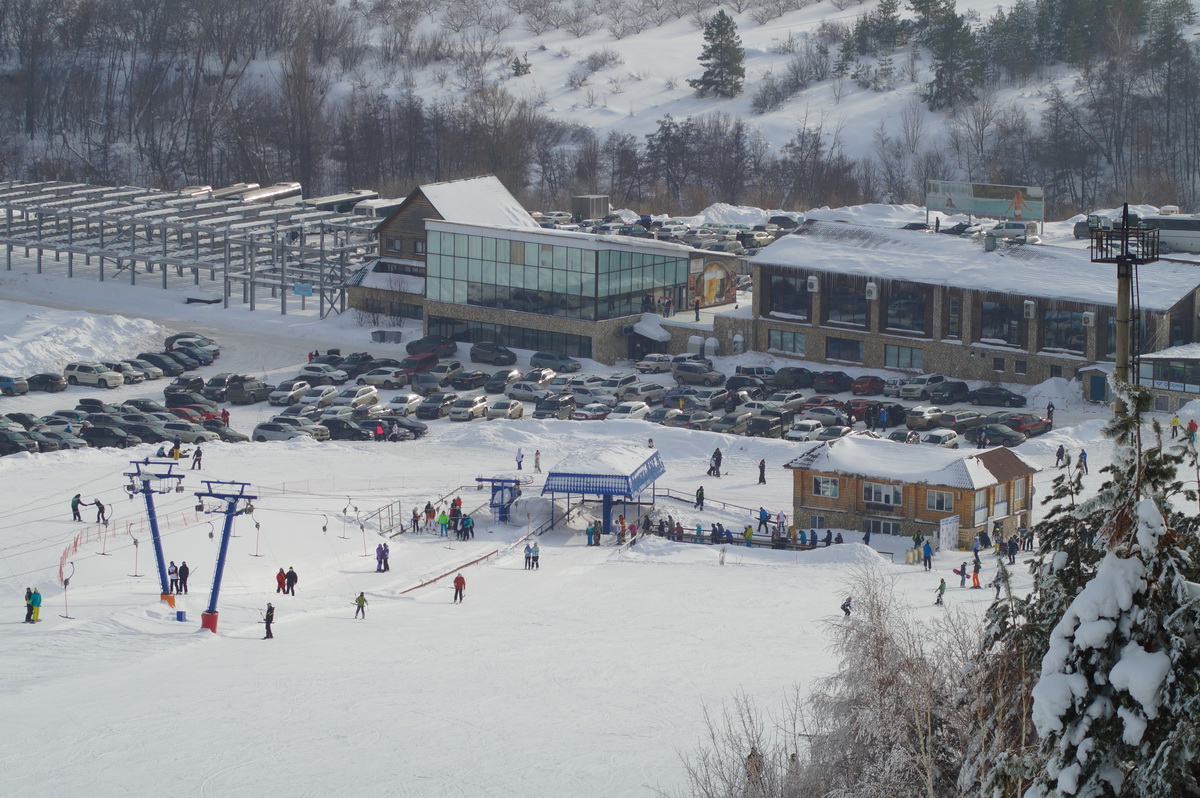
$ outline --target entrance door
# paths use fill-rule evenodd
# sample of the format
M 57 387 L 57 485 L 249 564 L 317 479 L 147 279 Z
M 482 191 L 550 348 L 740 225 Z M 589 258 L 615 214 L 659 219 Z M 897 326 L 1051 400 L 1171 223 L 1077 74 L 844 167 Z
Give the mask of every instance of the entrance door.
M 1106 391 L 1107 387 L 1106 378 L 1102 376 L 1089 376 L 1089 400 L 1092 401 L 1102 403 L 1106 401 Z

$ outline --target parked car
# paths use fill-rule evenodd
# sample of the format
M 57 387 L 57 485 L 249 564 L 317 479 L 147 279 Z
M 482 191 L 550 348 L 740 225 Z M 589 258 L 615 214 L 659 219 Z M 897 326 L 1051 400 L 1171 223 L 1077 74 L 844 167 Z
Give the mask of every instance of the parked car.
M 139 361 L 144 361 L 161 370 L 165 376 L 169 376 L 173 377 L 184 373 L 184 367 L 177 361 L 163 353 L 145 352 L 138 355 L 136 359 Z
M 714 365 L 711 359 L 703 355 L 696 353 L 683 353 L 672 357 L 672 368 L 679 364 L 686 363 L 699 363 L 704 365 L 711 369 Z
M 986 233 L 1000 239 L 1024 239 L 1038 235 L 1038 227 L 1037 222 L 1027 221 L 1006 220 L 1002 221 L 992 228 L 986 231 Z
M 458 343 L 444 336 L 438 335 L 429 335 L 408 343 L 406 347 L 407 353 L 411 355 L 422 353 L 434 353 L 440 358 L 452 357 L 457 353 Z
M 307 405 L 312 405 L 320 408 L 324 408 L 331 405 L 338 394 L 338 389 L 333 386 L 319 386 L 310 389 L 300 398 L 299 403 Z
M 268 384 L 250 375 L 234 375 L 229 382 L 226 391 L 226 399 L 231 403 L 237 405 L 245 405 L 257 403 L 267 399 L 275 391 L 276 386 Z
M 910 379 L 900 388 L 899 397 L 904 398 L 909 398 L 927 401 L 931 398 L 932 391 L 946 381 L 945 376 L 940 374 L 924 374 Z
M 206 397 L 218 402 L 222 402 L 226 401 L 226 392 L 230 379 L 236 375 L 228 373 L 221 373 L 209 378 L 206 383 L 200 378 L 202 386 L 201 393 Z M 194 390 L 192 387 L 187 390 Z
M 690 429 L 705 430 L 710 428 L 716 419 L 712 413 L 706 410 L 694 409 L 689 409 L 669 418 L 664 422 L 664 426 Z
M 156 380 L 161 378 L 165 375 L 162 369 L 144 360 L 135 358 L 136 359 L 126 359 L 122 361 L 134 367 L 142 372 L 146 380 Z
M 982 424 L 989 423 L 987 417 L 976 411 L 966 410 L 962 411 L 947 411 L 940 416 L 938 422 L 939 426 L 951 429 L 956 432 L 961 434 Z
M 448 418 L 452 421 L 469 421 L 485 417 L 488 409 L 486 395 L 475 395 L 460 398 L 451 406 Z
M 219 357 L 221 351 L 219 345 L 209 337 L 196 333 L 182 333 L 168 337 L 165 342 L 165 346 L 168 351 L 174 351 L 183 347 L 200 350 L 214 357 Z
M 487 419 L 519 419 L 523 417 L 524 413 L 524 403 L 518 400 L 508 399 L 502 399 L 494 402 L 490 405 L 487 415 Z
M 445 386 L 449 385 L 455 376 L 464 370 L 460 361 L 450 359 L 441 361 L 426 373 L 437 377 L 441 385 Z
M 293 404 L 280 411 L 278 415 L 304 417 L 316 419 L 320 416 L 323 410 L 314 404 Z
M 509 385 L 518 381 L 521 377 L 521 372 L 513 368 L 506 368 L 498 370 L 492 374 L 484 384 L 484 390 L 488 393 L 503 393 Z
M 296 378 L 284 381 L 278 384 L 268 397 L 269 405 L 291 405 L 299 402 L 311 387 L 306 380 Z
M 930 394 L 930 400 L 940 404 L 952 404 L 965 401 L 969 391 L 969 387 L 965 382 L 953 380 L 947 380 L 934 388 Z
M 527 402 L 538 402 L 551 394 L 547 388 L 541 387 L 536 383 L 522 382 L 517 382 L 509 386 L 505 394 L 508 398 L 520 400 Z
M 94 362 L 72 362 L 67 364 L 64 370 L 65 378 L 70 385 L 82 384 L 105 388 L 114 389 L 124 384 L 124 376 L 118 372 L 113 371 L 100 363 Z
M 403 370 L 391 367 L 387 367 L 372 370 L 357 377 L 355 381 L 357 385 L 364 386 L 364 385 L 381 387 L 387 390 L 394 390 L 408 384 L 411 376 Z
M 771 386 L 777 389 L 813 388 L 813 372 L 805 367 L 784 367 L 777 370 L 771 381 Z
M 614 396 L 619 400 L 624 398 L 626 390 L 631 386 L 638 383 L 638 376 L 633 373 L 615 373 L 604 379 L 598 387 L 601 392 Z
M 571 377 L 563 376 L 557 377 L 551 383 L 557 386 L 560 378 L 565 380 L 565 385 L 571 390 L 582 387 L 587 388 L 599 388 L 605 383 L 605 379 L 596 375 L 577 375 Z
M 324 420 L 321 425 L 328 428 L 331 440 L 341 440 L 356 441 L 373 440 L 377 438 L 377 434 L 359 423 L 351 420 L 340 418 Z
M 101 364 L 110 370 L 121 374 L 125 384 L 139 384 L 146 379 L 145 374 L 140 370 L 120 360 L 104 361 Z
M 578 406 L 573 395 L 562 393 L 548 396 L 538 401 L 532 417 L 536 419 L 568 419 Z
M 217 434 L 221 441 L 231 443 L 237 443 L 250 441 L 250 437 L 228 426 L 219 420 L 214 419 L 208 421 L 202 422 L 201 426 Z
M 440 392 L 442 387 L 441 382 L 438 376 L 427 372 L 412 375 L 410 382 L 410 387 L 413 392 L 422 396 L 428 396 Z
M 735 376 L 746 376 L 755 377 L 767 383 L 772 381 L 776 375 L 776 371 L 773 367 L 757 365 L 738 365 L 735 370 Z
M 251 434 L 252 440 L 260 442 L 271 441 L 290 440 L 298 438 L 312 438 L 310 433 L 290 425 L 278 422 L 265 422 L 256 425 Z
M 683 362 L 674 364 L 673 375 L 678 384 L 698 384 L 708 386 L 716 386 L 725 382 L 726 377 L 723 373 L 716 371 L 702 363 L 692 362 Z
M 420 419 L 438 419 L 447 415 L 453 405 L 459 398 L 456 393 L 438 392 L 430 395 L 417 407 L 416 416 Z
M 459 372 L 451 381 L 451 385 L 454 389 L 464 391 L 474 390 L 483 387 L 489 379 L 489 375 L 485 372 L 477 370 Z
M 982 423 L 994 423 L 1006 426 L 1029 437 L 1033 437 L 1052 430 L 1053 424 L 1049 419 L 1033 413 L 1019 412 L 1002 412 L 989 415 Z
M 890 378 L 885 381 L 882 393 L 886 397 L 899 397 L 901 388 L 908 382 L 908 378 Z
M 785 433 L 783 437 L 788 440 L 799 441 L 805 441 L 814 440 L 826 427 L 822 421 L 814 419 L 803 419 L 792 424 L 791 428 Z
M 535 353 L 530 359 L 530 365 L 534 368 L 548 368 L 558 372 L 572 372 L 579 371 L 582 365 L 579 361 L 559 353 L 542 351 Z
M 165 423 L 162 428 L 173 436 L 178 436 L 184 443 L 191 443 L 206 442 L 219 439 L 217 433 L 211 431 L 198 424 L 181 421 Z
M 420 438 L 427 434 L 428 428 L 426 424 L 406 416 L 385 415 L 377 418 L 376 421 L 382 423 L 389 429 L 394 425 L 399 427 L 410 434 L 415 438 Z
M 928 430 L 938 425 L 940 418 L 944 411 L 936 407 L 917 406 L 908 409 L 905 418 L 905 426 L 911 430 Z
M 792 410 L 798 410 L 802 408 L 808 400 L 804 395 L 797 391 L 786 390 L 782 390 L 766 397 L 766 401 L 780 407 Z
M 300 367 L 298 375 L 302 378 L 310 375 L 316 377 L 324 377 L 330 380 L 334 385 L 341 385 L 348 381 L 349 376 L 346 372 L 328 365 L 328 364 L 310 363 Z
M 826 426 L 843 426 L 847 424 L 848 420 L 845 414 L 840 408 L 833 406 L 818 406 L 805 409 L 800 413 L 800 418 L 804 420 L 815 420 L 820 422 Z
M 46 437 L 59 443 L 59 450 L 71 450 L 87 448 L 89 444 L 84 439 L 73 434 L 57 430 L 51 430 L 41 433 Z
M 164 402 L 165 406 L 170 410 L 181 407 L 202 407 L 209 411 L 217 411 L 217 406 L 215 402 L 204 397 L 197 392 L 185 391 L 170 393 L 165 397 Z
M 622 402 L 612 409 L 611 418 L 618 419 L 640 419 L 645 417 L 650 411 L 649 405 L 642 401 L 627 401 Z
M 577 387 L 570 389 L 577 405 L 581 406 L 589 404 L 603 404 L 610 408 L 614 407 L 618 402 L 618 398 L 611 394 L 606 393 L 600 388 Z
M 497 366 L 514 364 L 517 359 L 516 354 L 505 346 L 492 342 L 479 342 L 472 345 L 470 352 L 470 359 L 472 363 L 485 362 Z
M 625 389 L 624 398 L 630 401 L 642 401 L 650 405 L 661 403 L 667 389 L 658 383 L 639 382 L 629 386 Z
M 671 371 L 672 367 L 672 359 L 670 355 L 664 354 L 648 354 L 635 363 L 634 367 L 637 372 L 642 373 L 659 373 Z
M 883 407 L 883 403 L 876 400 L 871 400 L 857 397 L 850 400 L 845 403 L 846 413 L 853 423 L 854 422 L 865 420 L 868 414 L 869 408 L 874 408 L 879 409 Z
M 24 431 L 13 428 L 0 428 L 0 454 L 7 455 L 25 452 L 36 453 L 40 450 L 37 441 L 27 435 Z
M 75 411 L 80 411 L 85 414 L 98 413 L 115 413 L 120 412 L 119 407 L 105 402 L 96 398 L 86 397 L 78 400 Z M 70 412 L 72 411 L 55 411 L 55 414 Z
M 613 408 L 607 405 L 598 403 L 591 403 L 578 408 L 571 412 L 569 418 L 573 420 L 604 420 L 611 415 Z
M 173 440 L 174 435 L 170 433 L 162 426 L 141 422 L 130 422 L 123 425 L 120 429 L 139 438 L 144 442 L 153 444 L 169 442 Z
M 285 416 L 279 415 L 270 419 L 271 422 L 291 426 L 308 434 L 315 440 L 320 441 L 330 440 L 330 432 L 319 420 L 301 416 Z
M 869 375 L 863 375 L 853 381 L 850 386 L 851 393 L 858 395 L 881 395 L 885 386 L 885 380 L 877 376 Z
M 781 438 L 794 422 L 794 412 L 780 409 L 767 409 L 754 415 L 748 420 L 746 433 L 747 437 L 770 437 Z
M 851 376 L 841 371 L 824 371 L 813 374 L 812 385 L 814 390 L 830 393 L 839 393 L 849 391 L 854 381 Z
M 747 410 L 737 410 L 725 414 L 715 420 L 709 429 L 712 431 L 733 434 L 745 434 L 748 424 L 749 419 L 752 417 L 753 413 Z
M 334 406 L 344 406 L 352 408 L 375 405 L 379 400 L 378 391 L 372 386 L 356 386 L 354 387 L 346 388 L 336 394 L 331 403 Z
M 182 419 L 189 422 L 200 423 L 205 420 L 206 416 L 211 417 L 211 413 L 203 412 L 193 407 L 186 407 L 180 407 L 172 408 L 170 413 L 178 419 Z
M 394 396 L 385 405 L 386 409 L 389 414 L 397 414 L 403 416 L 407 416 L 413 414 L 424 398 L 416 394 L 408 393 L 402 393 Z
M 921 440 L 921 443 L 928 444 L 944 448 L 959 449 L 960 435 L 952 429 L 936 429 L 926 434 Z
M 4 375 L 0 375 L 0 394 L 7 396 L 13 396 L 26 394 L 33 389 L 30 383 L 34 378 L 28 378 Z M 62 389 L 65 389 L 66 385 L 64 380 Z M 40 390 L 47 390 L 44 388 L 37 388 Z M 60 376 L 58 379 L 63 380 Z
M 180 345 L 178 342 L 170 354 L 175 357 L 182 355 L 195 361 L 201 366 L 205 366 L 212 365 L 217 357 L 204 350 L 190 346 Z
M 664 424 L 668 420 L 683 412 L 677 408 L 672 408 L 661 406 L 650 411 L 643 419 L 651 423 Z
M 1027 398 L 1001 386 L 986 386 L 970 392 L 966 395 L 966 401 L 973 405 L 985 405 L 1009 407 L 1024 407 L 1027 403 Z
M 164 357 L 180 365 L 185 371 L 199 369 L 201 362 L 182 351 L 173 350 L 163 353 Z
M 135 412 L 150 413 L 164 413 L 168 411 L 167 407 L 161 403 L 155 400 L 146 398 L 135 398 L 124 401 L 124 405 L 134 409 Z
M 78 436 L 87 442 L 91 447 L 104 448 L 114 447 L 122 449 L 141 444 L 141 439 L 114 426 L 91 426 L 79 431 Z
M 205 382 L 202 377 L 189 375 L 184 375 L 177 377 L 164 388 L 164 396 L 168 396 L 173 393 L 188 392 L 193 392 L 202 395 L 203 388 L 205 387 Z
M 541 387 L 549 387 L 556 376 L 556 372 L 548 368 L 533 368 L 522 374 L 521 381 L 537 384 Z
M 835 440 L 850 434 L 852 431 L 851 427 L 842 425 L 833 425 L 826 428 L 817 434 L 814 440 L 819 441 L 826 441 Z
M 711 411 L 715 411 L 721 409 L 725 404 L 729 397 L 729 392 L 723 388 L 703 388 L 696 389 L 692 395 L 692 400 L 696 406 Z
M 733 394 L 744 389 L 748 389 L 752 392 L 757 391 L 764 395 L 768 394 L 774 389 L 768 387 L 768 382 L 759 377 L 739 374 L 733 376 L 728 378 L 725 384 L 725 388 Z
M 978 441 L 981 435 L 986 435 L 989 445 L 1003 445 L 1007 447 L 1013 447 L 1024 443 L 1027 439 L 1026 435 L 1001 424 L 986 424 L 973 429 L 969 436 L 971 440 Z

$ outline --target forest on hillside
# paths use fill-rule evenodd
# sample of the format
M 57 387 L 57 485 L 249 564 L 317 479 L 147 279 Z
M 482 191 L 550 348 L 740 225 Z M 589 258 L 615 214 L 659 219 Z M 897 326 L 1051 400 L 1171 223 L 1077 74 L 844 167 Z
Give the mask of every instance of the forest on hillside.
M 872 152 L 847 152 L 838 129 L 818 121 L 798 122 L 786 141 L 768 141 L 754 120 L 716 112 L 679 119 L 664 116 L 652 134 L 604 133 L 547 116 L 540 100 L 510 89 L 521 72 L 521 57 L 504 42 L 507 31 L 566 30 L 576 37 L 604 30 L 616 41 L 678 17 L 703 25 L 719 8 L 710 0 L 663 0 L 616 4 L 604 17 L 579 0 L 507 0 L 485 13 L 460 0 L 9 0 L 0 5 L 0 177 L 157 186 L 300 180 L 309 196 L 363 186 L 400 196 L 419 183 L 494 172 L 533 208 L 557 206 L 576 193 L 608 193 L 616 205 L 659 212 L 683 213 L 716 201 L 789 209 L 870 201 L 921 202 L 926 178 L 970 179 L 1045 186 L 1052 217 L 1127 200 L 1195 207 L 1200 196 L 1200 43 L 1183 33 L 1196 16 L 1190 0 L 1021 0 L 985 21 L 957 11 L 953 0 L 880 0 L 848 23 L 826 23 L 779 45 L 787 65 L 744 86 L 756 114 L 779 110 L 809 86 L 828 83 L 836 97 L 848 90 L 890 92 L 911 83 L 896 128 L 875 129 Z M 725 8 L 768 20 L 822 0 L 731 0 Z M 620 56 L 606 47 L 584 54 L 568 71 L 567 80 L 585 80 Z M 998 100 L 1012 86 L 1049 87 L 1038 106 Z M 446 90 L 433 99 L 417 95 L 415 76 L 431 69 Z M 931 125 L 926 108 L 938 111 L 942 126 Z M 823 0 L 844 11 L 851 0 Z

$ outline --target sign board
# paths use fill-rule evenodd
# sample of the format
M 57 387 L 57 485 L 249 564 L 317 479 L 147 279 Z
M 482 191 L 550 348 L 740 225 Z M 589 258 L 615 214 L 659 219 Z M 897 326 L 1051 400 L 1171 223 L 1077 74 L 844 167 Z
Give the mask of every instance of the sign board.
M 943 552 L 955 550 L 959 548 L 959 536 L 960 520 L 958 515 L 951 515 L 940 520 L 939 527 L 939 550 Z
M 927 180 L 926 205 L 927 210 L 947 213 L 1026 221 L 1044 221 L 1044 191 L 1043 187 L 1015 186 L 936 180 Z
M 313 296 L 313 286 L 309 283 L 302 283 L 298 282 L 293 284 L 293 291 L 294 295 L 304 297 L 309 297 Z

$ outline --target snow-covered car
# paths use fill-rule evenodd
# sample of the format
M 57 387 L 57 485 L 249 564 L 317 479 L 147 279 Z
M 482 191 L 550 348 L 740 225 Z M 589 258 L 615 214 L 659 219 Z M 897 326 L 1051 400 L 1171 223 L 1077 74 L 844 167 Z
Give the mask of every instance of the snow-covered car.
M 334 400 L 338 395 L 338 389 L 333 386 L 319 386 L 310 389 L 301 396 L 300 403 L 307 405 L 314 405 L 318 407 L 326 407 L 332 404 Z
M 163 424 L 161 428 L 173 437 L 178 436 L 182 442 L 189 443 L 206 442 L 219 439 L 217 434 L 197 424 L 183 421 L 176 421 Z
M 486 396 L 482 395 L 460 397 L 450 408 L 449 417 L 450 421 L 469 421 L 485 417 L 488 409 Z
M 300 368 L 298 374 L 302 377 L 306 375 L 310 375 L 327 378 L 336 385 L 344 384 L 349 378 L 347 373 L 328 364 L 318 363 L 308 363 Z
M 401 393 L 391 398 L 385 406 L 388 412 L 403 416 L 407 416 L 415 413 L 417 407 L 423 402 L 423 397 L 413 393 Z
M 622 402 L 614 407 L 608 418 L 615 419 L 643 419 L 650 411 L 649 405 L 644 402 L 638 401 Z
M 488 410 L 487 415 L 487 419 L 518 419 L 523 417 L 524 413 L 524 403 L 518 400 L 508 399 L 501 399 L 492 403 Z
M 274 405 L 291 405 L 297 403 L 311 387 L 307 381 L 299 379 L 291 379 L 278 384 L 268 397 L 268 403 Z
M 570 418 L 574 420 L 603 420 L 611 414 L 612 408 L 607 405 L 598 403 L 591 403 L 577 409 L 571 413 Z
M 577 404 L 581 406 L 585 406 L 589 404 L 603 404 L 611 408 L 615 406 L 618 402 L 617 396 L 607 393 L 601 388 L 577 388 L 573 390 L 573 395 Z
M 346 388 L 339 392 L 332 401 L 333 406 L 348 406 L 352 408 L 374 405 L 379 402 L 379 395 L 377 389 L 372 385 Z
M 303 437 L 311 437 L 311 434 L 293 426 L 274 422 L 267 422 L 256 425 L 251 434 L 252 439 L 259 442 L 270 441 L 290 440 Z
M 667 354 L 649 354 L 637 362 L 633 368 L 640 373 L 660 373 L 672 371 L 672 356 Z
M 839 425 L 836 425 L 827 427 L 816 435 L 814 440 L 819 441 L 824 441 L 835 440 L 850 434 L 852 430 L 849 426 Z
M 650 411 L 643 419 L 653 423 L 664 424 L 673 417 L 683 412 L 677 408 L 672 408 L 661 406 Z
M 813 440 L 825 429 L 825 425 L 821 421 L 813 419 L 806 419 L 794 423 L 789 430 L 785 433 L 783 437 L 788 440 L 799 441 L 806 441 Z
M 960 437 L 958 433 L 950 429 L 938 429 L 928 433 L 921 439 L 921 443 L 928 444 L 940 447 L 955 449 L 959 448 L 960 442 Z

